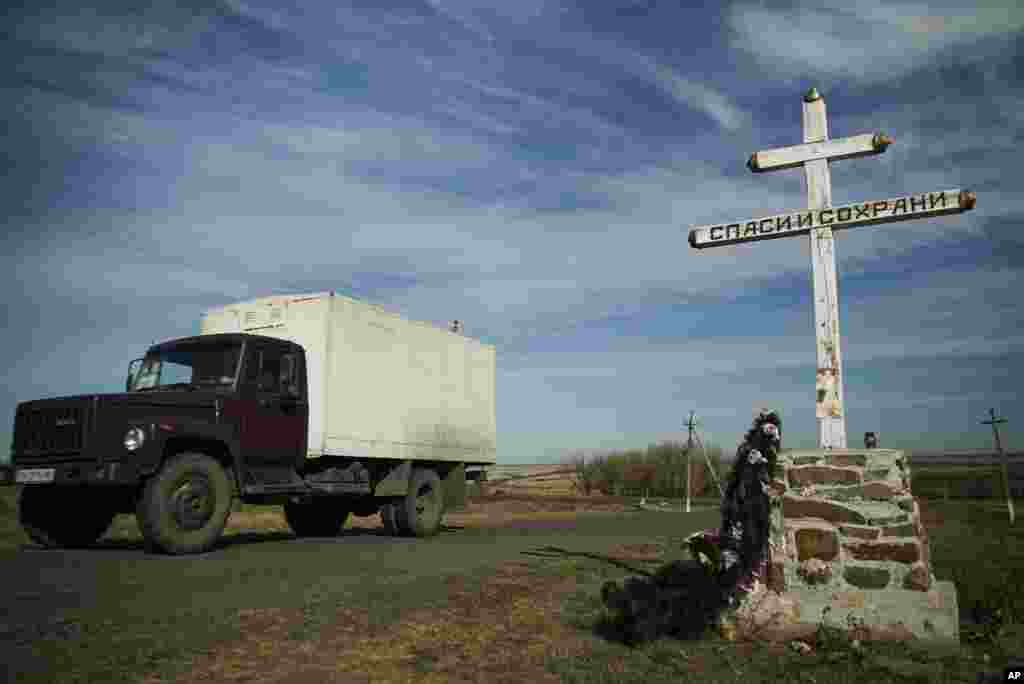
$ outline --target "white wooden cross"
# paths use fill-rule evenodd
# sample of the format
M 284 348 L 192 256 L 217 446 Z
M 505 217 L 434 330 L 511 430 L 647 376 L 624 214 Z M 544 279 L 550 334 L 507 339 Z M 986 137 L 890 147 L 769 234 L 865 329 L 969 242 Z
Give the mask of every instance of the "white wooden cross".
M 832 207 L 829 161 L 879 154 L 894 141 L 883 133 L 867 134 L 832 140 L 828 138 L 827 118 L 824 98 L 812 87 L 803 97 L 803 144 L 757 152 L 750 157 L 748 166 L 754 173 L 804 166 L 808 208 L 779 215 L 730 223 L 692 227 L 688 242 L 696 249 L 808 234 L 810 239 L 817 360 L 816 386 L 817 394 L 816 408 L 820 448 L 843 448 L 847 446 L 838 317 L 838 295 L 833 232 L 840 229 L 957 213 L 973 209 L 976 201 L 974 193 L 959 188 Z

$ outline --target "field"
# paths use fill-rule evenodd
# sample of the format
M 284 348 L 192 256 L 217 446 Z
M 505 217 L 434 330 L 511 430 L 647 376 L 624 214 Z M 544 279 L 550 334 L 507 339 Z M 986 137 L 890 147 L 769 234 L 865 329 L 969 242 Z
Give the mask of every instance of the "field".
M 95 550 L 51 552 L 28 549 L 13 519 L 13 488 L 0 489 L 0 562 L 4 562 L 9 608 L 0 619 L 0 646 L 8 682 L 330 682 L 334 681 L 627 682 L 901 682 L 905 681 L 974 682 L 978 671 L 994 669 L 1024 650 L 1024 523 L 1010 529 L 998 501 L 923 500 L 937 577 L 956 581 L 963 615 L 963 646 L 955 652 L 877 645 L 851 646 L 840 634 L 824 632 L 806 655 L 785 647 L 730 643 L 712 635 L 698 641 L 663 640 L 635 649 L 619 644 L 606 628 L 598 595 L 603 581 L 647 572 L 666 560 L 682 557 L 680 542 L 688 532 L 715 525 L 717 512 L 702 506 L 691 513 L 638 511 L 630 499 L 571 497 L 548 469 L 537 478 L 489 482 L 464 511 L 450 513 L 441 536 L 428 540 L 394 539 L 378 535 L 379 518 L 355 518 L 338 540 L 295 540 L 276 508 L 242 508 L 233 514 L 225 544 L 214 552 L 190 559 L 144 554 L 132 519 L 124 516 Z

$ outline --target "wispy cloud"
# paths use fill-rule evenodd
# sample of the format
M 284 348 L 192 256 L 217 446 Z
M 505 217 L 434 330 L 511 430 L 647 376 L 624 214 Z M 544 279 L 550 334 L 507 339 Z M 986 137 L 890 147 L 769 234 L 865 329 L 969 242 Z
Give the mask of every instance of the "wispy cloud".
M 750 116 L 732 102 L 726 96 L 702 83 L 682 78 L 673 70 L 664 66 L 659 66 L 655 70 L 657 84 L 679 102 L 691 108 L 705 113 L 727 131 L 733 131 L 750 124 Z
M 980 59 L 988 51 L 978 42 L 1012 36 L 1024 26 L 1024 11 L 1018 3 L 992 0 L 976 3 L 883 3 L 873 0 L 851 3 L 834 0 L 812 0 L 782 7 L 744 2 L 732 6 L 729 16 L 733 48 L 750 53 L 765 67 L 776 72 L 802 73 L 808 75 L 873 81 L 893 79 L 934 61 L 951 49 L 959 49 L 957 59 Z M 972 49 L 970 53 L 964 51 L 969 45 Z
M 458 7 L 458 3 L 439 0 L 426 0 L 426 3 L 437 12 L 457 24 L 471 33 L 487 41 L 493 41 L 494 37 L 488 30 L 484 24 L 473 17 L 469 12 L 461 11 Z

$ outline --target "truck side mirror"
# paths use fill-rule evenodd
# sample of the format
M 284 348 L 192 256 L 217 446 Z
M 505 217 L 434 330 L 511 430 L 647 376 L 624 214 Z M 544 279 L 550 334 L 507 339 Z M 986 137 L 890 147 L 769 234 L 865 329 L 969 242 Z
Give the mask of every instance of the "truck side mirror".
M 130 392 L 132 391 L 135 381 L 144 359 L 139 358 L 130 362 L 125 385 L 125 391 Z

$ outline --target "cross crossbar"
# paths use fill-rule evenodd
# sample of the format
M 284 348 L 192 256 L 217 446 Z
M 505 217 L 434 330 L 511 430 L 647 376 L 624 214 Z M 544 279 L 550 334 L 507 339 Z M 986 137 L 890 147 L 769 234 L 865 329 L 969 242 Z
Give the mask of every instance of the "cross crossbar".
M 881 132 L 872 134 L 864 134 L 843 138 L 814 142 L 760 151 L 753 154 L 747 163 L 751 171 L 760 172 L 800 167 L 804 162 L 819 159 L 839 160 L 873 155 L 882 153 L 895 141 Z

